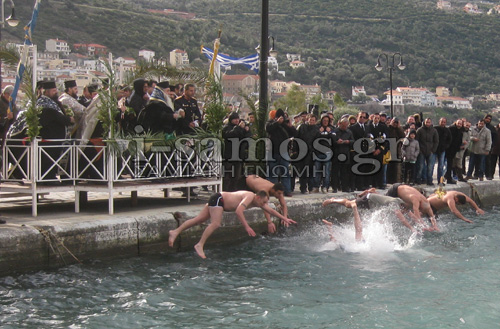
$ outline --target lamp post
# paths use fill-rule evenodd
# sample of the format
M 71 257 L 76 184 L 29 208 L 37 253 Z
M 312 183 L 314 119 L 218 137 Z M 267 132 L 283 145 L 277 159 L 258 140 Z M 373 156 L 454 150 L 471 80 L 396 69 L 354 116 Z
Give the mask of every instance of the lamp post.
M 393 82 L 392 78 L 393 70 L 397 67 L 400 70 L 404 70 L 406 66 L 404 65 L 403 60 L 401 53 L 397 52 L 392 55 L 392 66 L 389 66 L 389 57 L 386 53 L 379 54 L 377 61 L 377 65 L 375 67 L 377 71 L 382 71 L 384 67 L 381 63 L 381 57 L 386 59 L 385 67 L 389 70 L 390 76 L 390 102 L 391 118 L 395 117 L 394 116 L 393 97 Z M 399 56 L 399 64 L 395 67 L 395 60 L 396 56 Z
M 11 14 L 6 20 L 5 17 L 4 11 L 5 5 L 5 1 L 7 0 L 2 0 L 1 5 L 1 17 L 0 26 L 1 24 L 0 33 L 0 42 L 1 40 L 1 31 L 5 26 L 5 22 L 7 22 L 9 26 L 14 27 L 18 25 L 20 21 L 16 18 L 15 13 L 15 6 L 13 0 L 9 0 L 11 5 Z M 2 64 L 0 60 L 0 90 L 2 85 L 1 66 Z
M 260 80 L 259 97 L 259 109 L 258 122 L 259 136 L 264 137 L 266 119 L 268 107 L 268 56 L 277 57 L 277 52 L 274 46 L 274 37 L 269 36 L 269 0 L 262 0 L 261 33 L 261 42 L 259 47 L 257 47 L 260 57 L 259 80 Z M 269 47 L 269 40 L 272 39 L 272 48 Z
M 268 88 L 268 63 L 269 41 L 269 0 L 262 0 L 261 25 L 261 33 L 260 54 L 259 83 L 259 122 L 261 123 L 259 126 L 259 137 L 263 137 L 265 130 L 265 117 L 267 116 L 268 102 L 267 94 Z

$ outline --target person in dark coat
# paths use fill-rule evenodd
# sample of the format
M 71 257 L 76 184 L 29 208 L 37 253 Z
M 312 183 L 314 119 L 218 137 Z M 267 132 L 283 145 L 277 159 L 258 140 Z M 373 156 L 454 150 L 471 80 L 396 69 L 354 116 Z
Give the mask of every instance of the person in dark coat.
M 367 112 L 358 112 L 357 122 L 349 127 L 353 135 L 354 141 L 355 142 L 360 139 L 365 138 L 369 138 L 369 125 L 366 123 L 369 118 Z M 356 190 L 362 191 L 366 190 L 369 186 L 371 182 L 371 178 L 365 175 L 357 175 L 355 174 L 354 178 L 354 182 Z M 366 165 L 361 165 L 358 167 L 360 172 L 363 172 L 363 168 L 368 170 Z
M 244 178 L 243 173 L 243 158 L 247 144 L 241 143 L 238 149 L 234 149 L 233 143 L 238 143 L 243 139 L 251 137 L 251 134 L 244 121 L 239 119 L 239 114 L 236 112 L 232 112 L 229 116 L 227 124 L 223 127 L 222 134 L 224 141 L 224 154 L 223 161 L 224 167 L 223 190 L 226 191 L 232 192 L 237 190 L 242 178 Z
M 0 147 L 2 146 L 7 132 L 10 126 L 15 119 L 17 114 L 17 109 L 14 103 L 13 109 L 9 109 L 10 98 L 14 88 L 12 85 L 9 85 L 4 88 L 0 97 Z
M 61 145 L 63 141 L 53 141 L 57 139 L 65 139 L 67 134 L 67 127 L 75 122 L 74 118 L 66 115 L 58 99 L 58 91 L 54 81 L 44 82 L 43 87 L 44 91 L 41 97 L 37 101 L 36 105 L 41 108 L 41 112 L 39 122 L 41 127 L 40 134 L 43 141 L 39 144 L 48 146 L 57 145 Z M 61 153 L 62 149 L 57 147 L 51 147 L 49 148 L 45 148 L 46 154 L 42 153 L 41 162 L 42 176 L 44 176 L 44 180 L 55 179 L 57 172 L 57 166 L 54 166 L 49 172 L 48 170 L 53 164 L 55 162 L 59 162 L 58 159 Z
M 452 125 L 449 128 L 451 135 L 451 142 L 448 148 L 445 150 L 446 154 L 447 168 L 445 178 L 448 184 L 458 184 L 453 178 L 452 173 L 454 171 L 457 176 L 464 178 L 458 168 L 454 168 L 453 161 L 457 153 L 460 149 L 462 145 L 463 135 L 463 123 L 461 119 L 459 119 Z
M 431 118 L 426 118 L 422 127 L 418 128 L 416 138 L 419 143 L 420 152 L 417 161 L 417 173 L 416 184 L 425 183 L 430 186 L 433 186 L 433 174 L 436 157 L 436 152 L 439 142 L 439 137 L 437 131 L 433 126 Z
M 446 155 L 446 151 L 449 147 L 452 141 L 451 133 L 448 127 L 446 126 L 447 122 L 446 118 L 442 117 L 439 121 L 439 125 L 436 127 L 434 127 L 438 133 L 439 140 L 438 147 L 436 151 L 436 156 L 438 165 L 437 172 L 437 182 L 441 184 L 441 177 L 443 177 L 445 173 L 444 169 L 445 165 Z M 452 167 L 451 162 L 446 166 Z
M 179 111 L 180 118 L 178 120 L 178 129 L 177 131 L 178 135 L 189 134 L 194 134 L 194 128 L 202 127 L 202 115 L 195 97 L 195 86 L 192 84 L 186 84 L 183 95 L 175 99 L 174 103 L 176 111 Z
M 307 123 L 300 126 L 297 132 L 297 138 L 301 140 L 306 144 L 307 148 L 307 152 L 304 158 L 300 161 L 299 170 L 300 177 L 299 175 L 300 190 L 302 194 L 309 193 L 319 193 L 319 186 L 316 185 L 316 180 L 314 176 L 313 143 L 319 134 L 319 127 L 316 125 L 317 117 L 315 114 L 310 114 L 309 118 Z
M 133 109 L 137 117 L 139 114 L 145 107 L 148 101 L 149 97 L 147 93 L 147 89 L 148 85 L 145 79 L 140 78 L 133 81 L 133 93 L 129 102 L 128 106 Z
M 333 148 L 333 142 L 335 138 L 334 128 L 331 123 L 331 119 L 327 114 L 323 114 L 318 126 L 319 130 L 319 134 L 316 138 L 318 142 L 318 148 L 315 152 L 316 158 L 314 161 L 316 180 L 315 185 L 317 187 L 321 187 L 321 193 L 327 193 L 331 183 L 331 179 Z M 320 146 L 322 150 L 319 150 Z
M 388 149 L 388 144 L 386 140 L 387 136 L 387 126 L 384 124 L 380 124 L 380 117 L 379 113 L 374 113 L 372 121 L 369 126 L 370 136 L 375 142 L 375 149 L 371 155 L 372 158 L 380 165 L 380 169 L 376 171 L 372 176 L 371 174 L 372 182 L 372 186 L 381 189 L 385 189 L 384 176 L 384 169 L 383 158 L 385 154 Z
M 499 124 L 495 127 L 496 133 L 495 138 L 492 142 L 492 148 L 491 155 L 492 159 L 491 163 L 492 167 L 492 171 L 495 172 L 495 168 L 498 160 L 499 168 L 499 174 L 500 172 L 500 124 Z
M 290 122 L 285 120 L 285 112 L 281 109 L 276 110 L 274 118 L 268 121 L 266 125 L 266 131 L 272 144 L 272 157 L 268 162 L 268 166 L 269 174 L 268 178 L 272 183 L 277 183 L 279 177 L 285 189 L 285 196 L 291 196 L 291 181 L 290 179 L 288 154 L 280 154 L 280 146 L 283 142 L 287 143 L 291 137 L 295 137 L 296 133 L 296 129 L 292 126 Z
M 172 100 L 168 95 L 168 91 L 170 90 L 168 81 L 162 81 L 155 86 L 149 100 L 140 117 L 138 120 L 138 124 L 140 124 L 144 130 L 153 133 L 173 134 L 175 130 L 176 126 L 177 113 L 174 113 Z
M 488 180 L 492 180 L 494 175 L 495 170 L 496 160 L 492 158 L 491 151 L 490 152 L 486 157 L 485 162 L 485 175 Z M 491 140 L 494 141 L 496 140 L 496 136 L 497 132 L 495 128 L 492 124 L 491 122 L 492 118 L 491 114 L 488 114 L 484 116 L 485 127 L 489 129 L 491 133 Z
M 333 191 L 334 193 L 341 189 L 344 192 L 354 192 L 354 176 L 351 169 L 352 164 L 351 159 L 352 154 L 351 150 L 354 139 L 352 132 L 348 127 L 349 125 L 349 119 L 345 117 L 339 120 L 338 128 L 334 130 L 335 135 L 333 138 L 334 145 L 333 152 L 334 150 L 333 159 L 333 169 L 332 173 L 333 177 Z
M 402 182 L 402 165 L 401 161 L 402 157 L 401 150 L 402 144 L 396 142 L 401 140 L 406 137 L 404 131 L 401 126 L 398 118 L 394 118 L 390 120 L 387 131 L 388 138 L 395 139 L 396 143 L 390 144 L 389 153 L 398 155 L 396 159 L 392 159 L 387 165 L 387 183 L 391 184 L 398 183 Z M 396 153 L 392 149 L 393 145 L 396 145 Z

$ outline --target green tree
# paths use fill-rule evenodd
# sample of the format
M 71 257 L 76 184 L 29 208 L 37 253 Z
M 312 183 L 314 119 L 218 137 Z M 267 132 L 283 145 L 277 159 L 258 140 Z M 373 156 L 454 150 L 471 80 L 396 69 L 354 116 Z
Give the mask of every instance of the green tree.
M 306 94 L 304 90 L 300 90 L 298 86 L 294 84 L 290 89 L 285 96 L 277 100 L 273 105 L 277 108 L 281 108 L 288 111 L 289 114 L 296 114 L 306 109 Z
M 334 104 L 336 108 L 346 107 L 346 103 L 342 98 L 339 93 L 336 93 L 334 97 Z
M 367 102 L 370 98 L 368 97 L 364 94 L 359 94 L 359 95 L 352 98 L 353 103 L 358 103 L 358 104 L 362 103 L 363 104 Z
M 316 94 L 318 95 L 313 96 L 310 101 L 311 104 L 314 104 L 319 106 L 319 110 L 321 114 L 322 111 L 326 111 L 330 110 L 330 107 L 327 101 L 323 98 L 321 94 Z

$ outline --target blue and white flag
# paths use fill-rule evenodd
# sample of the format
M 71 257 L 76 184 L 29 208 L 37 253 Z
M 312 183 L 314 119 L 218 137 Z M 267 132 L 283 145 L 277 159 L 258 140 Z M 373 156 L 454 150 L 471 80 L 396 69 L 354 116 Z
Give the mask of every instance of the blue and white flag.
M 232 57 L 222 54 L 218 53 L 216 59 L 216 60 L 220 65 L 222 67 L 228 67 L 232 65 L 240 64 L 244 65 L 250 69 L 255 71 L 257 73 L 259 70 L 259 54 L 254 54 L 244 57 L 240 58 L 236 58 Z M 212 60 L 214 52 L 212 49 L 202 46 L 201 50 L 204 55 L 210 60 Z
M 9 105 L 9 108 L 12 109 L 12 107 L 15 102 L 17 95 L 22 79 L 26 64 L 28 60 L 29 46 L 33 45 L 32 44 L 32 33 L 36 25 L 37 17 L 38 17 L 39 7 L 41 0 L 36 0 L 33 11 L 31 20 L 24 28 L 25 32 L 25 36 L 24 45 L 17 71 L 16 77 L 16 81 Z M 36 54 L 33 55 L 36 56 Z

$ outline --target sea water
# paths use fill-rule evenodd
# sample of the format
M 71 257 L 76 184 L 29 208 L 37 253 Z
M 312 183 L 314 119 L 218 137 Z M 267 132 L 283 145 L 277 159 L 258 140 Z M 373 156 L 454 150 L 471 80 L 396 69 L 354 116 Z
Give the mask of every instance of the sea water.
M 462 212 L 475 223 L 466 223 L 450 214 L 444 214 L 439 217 L 440 233 L 411 234 L 386 211 L 362 213 L 364 242 L 355 242 L 352 221 L 333 225 L 335 241 L 330 240 L 326 226 L 319 220 L 276 236 L 263 236 L 238 245 L 220 247 L 206 246 L 207 260 L 202 260 L 192 252 L 186 252 L 70 266 L 56 270 L 0 278 L 0 327 L 5 328 L 482 328 L 500 328 L 500 208 L 488 209 L 486 215 L 478 216 L 471 210 Z

